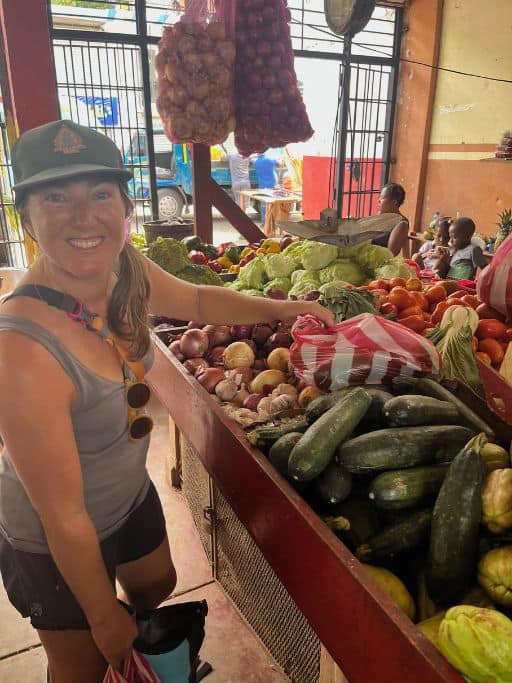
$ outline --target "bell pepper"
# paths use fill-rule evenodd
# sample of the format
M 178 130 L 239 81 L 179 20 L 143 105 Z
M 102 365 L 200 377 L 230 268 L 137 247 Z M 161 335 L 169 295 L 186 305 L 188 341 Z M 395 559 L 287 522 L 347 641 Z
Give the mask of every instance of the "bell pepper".
M 234 273 L 236 274 L 240 272 L 240 265 L 238 264 L 233 264 L 229 269 L 229 273 Z
M 248 254 L 241 260 L 240 265 L 241 266 L 243 267 L 257 256 L 255 252 L 252 251 Z
M 191 262 L 198 265 L 203 265 L 207 264 L 208 259 L 207 258 L 203 252 L 195 250 L 191 250 L 188 255 Z
M 239 263 L 240 259 L 239 251 L 237 247 L 235 245 L 231 245 L 226 248 L 226 249 L 224 253 L 224 256 L 228 258 L 233 264 L 235 264 Z
M 226 256 L 222 256 L 216 260 L 221 265 L 223 269 L 229 269 L 233 264 L 231 260 Z
M 212 260 L 208 262 L 208 264 L 209 268 L 213 270 L 214 272 L 219 273 L 222 271 L 222 265 L 216 260 Z
M 275 241 L 271 239 L 266 239 L 261 243 L 261 248 L 265 249 L 267 254 L 268 253 L 278 253 L 280 252 L 280 248 L 279 244 Z
M 257 255 L 265 255 L 267 254 L 267 250 L 265 248 L 261 247 L 257 249 L 256 252 Z
M 191 235 L 193 236 L 188 236 L 182 239 L 182 243 L 186 246 L 188 252 L 199 250 L 201 249 L 202 243 L 201 238 L 196 235 Z
M 246 257 L 249 254 L 253 253 L 253 249 L 249 247 L 245 247 L 242 251 L 241 253 L 241 257 L 242 259 Z

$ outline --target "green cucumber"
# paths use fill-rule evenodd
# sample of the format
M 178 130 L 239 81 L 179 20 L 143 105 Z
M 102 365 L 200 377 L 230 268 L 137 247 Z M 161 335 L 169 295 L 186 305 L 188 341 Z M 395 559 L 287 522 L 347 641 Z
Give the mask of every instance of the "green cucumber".
M 415 384 L 414 391 L 420 394 L 446 401 L 451 401 L 457 408 L 459 412 L 461 420 L 461 424 L 465 424 L 472 428 L 477 432 L 483 432 L 488 436 L 489 440 L 494 441 L 496 437 L 494 430 L 471 409 L 465 403 L 436 381 L 429 378 L 419 378 Z
M 288 462 L 291 452 L 298 441 L 302 437 L 302 433 L 298 432 L 291 432 L 281 436 L 271 447 L 268 454 L 269 461 L 272 463 L 279 473 L 283 475 L 285 478 L 289 478 L 288 467 Z
M 443 401 L 429 397 L 414 395 L 403 395 L 391 398 L 384 406 L 383 410 L 384 416 L 388 424 L 393 427 L 417 426 L 422 425 L 444 425 L 460 423 L 461 420 L 459 412 L 455 405 L 451 402 Z
M 364 418 L 360 427 L 376 428 L 385 426 L 385 422 L 383 408 L 388 401 L 393 398 L 392 394 L 382 388 L 370 386 L 369 387 L 365 386 L 364 388 L 373 400 Z
M 286 421 L 274 426 L 269 426 L 263 425 L 256 428 L 247 433 L 247 438 L 251 445 L 261 448 L 268 448 L 282 436 L 292 432 L 305 432 L 309 426 L 306 418 L 302 415 Z
M 351 495 L 350 497 L 338 505 L 336 505 L 332 514 L 341 515 L 350 521 L 350 529 L 346 531 L 342 534 L 342 539 L 350 549 L 354 550 L 359 546 L 378 533 L 380 526 L 377 511 L 367 498 L 358 498 Z
M 309 481 L 318 476 L 330 463 L 338 446 L 349 436 L 365 414 L 371 402 L 370 396 L 361 388 L 356 388 L 347 393 L 311 425 L 292 450 L 288 465 L 289 472 L 293 479 L 300 481 Z
M 400 552 L 414 548 L 427 538 L 431 525 L 432 509 L 425 509 L 413 514 L 405 520 L 380 532 L 358 547 L 356 553 L 359 560 L 366 562 L 378 562 L 389 558 Z
M 413 467 L 432 463 L 437 458 L 453 458 L 475 433 L 464 427 L 444 425 L 442 426 L 428 426 L 393 428 L 379 430 L 350 439 L 337 448 L 337 461 L 350 472 L 360 474 Z
M 429 466 L 385 472 L 377 476 L 370 485 L 369 497 L 379 509 L 402 509 L 416 506 L 438 493 L 447 472 L 447 467 L 440 465 Z
M 352 484 L 352 475 L 342 467 L 335 462 L 331 462 L 315 481 L 315 490 L 320 500 L 324 503 L 332 505 L 339 503 L 347 498 L 351 492 Z
M 467 449 L 460 452 L 452 462 L 439 493 L 433 511 L 427 573 L 427 589 L 432 598 L 444 605 L 455 605 L 469 587 L 474 570 L 479 541 L 479 529 L 482 507 L 482 490 L 485 477 L 485 467 L 483 459 L 477 450 Z
M 331 408 L 353 388 L 345 388 L 334 392 L 320 396 L 314 399 L 306 406 L 305 415 L 310 425 L 314 422 L 322 415 Z

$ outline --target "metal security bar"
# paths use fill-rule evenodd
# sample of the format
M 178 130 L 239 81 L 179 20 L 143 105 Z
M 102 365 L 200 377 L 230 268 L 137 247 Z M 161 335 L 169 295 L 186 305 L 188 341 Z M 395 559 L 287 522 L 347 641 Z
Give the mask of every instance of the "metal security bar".
M 23 233 L 17 213 L 14 206 L 14 194 L 12 190 L 13 181 L 10 152 L 6 128 L 3 106 L 0 106 L 0 267 L 23 267 L 27 265 L 25 252 L 23 244 Z

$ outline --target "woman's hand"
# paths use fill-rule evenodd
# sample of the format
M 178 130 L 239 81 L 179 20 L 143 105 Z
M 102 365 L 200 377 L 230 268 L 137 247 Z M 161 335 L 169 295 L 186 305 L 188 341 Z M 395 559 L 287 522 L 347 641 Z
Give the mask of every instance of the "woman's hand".
M 124 661 L 129 656 L 134 641 L 137 636 L 137 628 L 133 617 L 118 603 L 114 603 L 112 610 L 99 622 L 91 626 L 91 634 L 99 650 L 108 663 L 117 670 L 120 670 Z

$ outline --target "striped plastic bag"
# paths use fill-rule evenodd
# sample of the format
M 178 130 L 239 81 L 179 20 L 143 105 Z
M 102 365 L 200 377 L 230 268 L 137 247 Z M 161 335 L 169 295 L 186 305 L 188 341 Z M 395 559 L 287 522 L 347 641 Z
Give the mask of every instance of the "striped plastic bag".
M 378 316 L 365 313 L 327 329 L 318 321 L 311 316 L 299 318 L 292 331 L 295 340 L 290 350 L 295 374 L 309 384 L 323 391 L 332 391 L 348 386 L 388 383 L 396 376 L 413 376 L 438 375 L 441 367 L 441 358 L 435 346 L 427 339 L 399 324 Z
M 508 320 L 512 319 L 512 235 L 510 235 L 502 244 L 493 257 L 490 263 L 480 274 L 478 278 L 477 289 L 477 294 L 480 300 L 503 314 Z
M 135 650 L 132 650 L 131 656 L 125 661 L 122 674 L 110 666 L 105 676 L 103 683 L 160 683 L 160 679 L 156 675 L 144 657 Z

